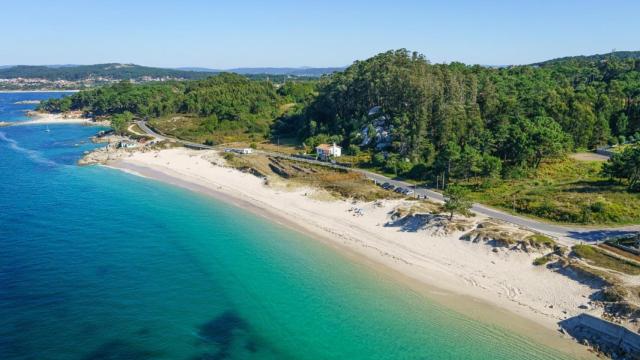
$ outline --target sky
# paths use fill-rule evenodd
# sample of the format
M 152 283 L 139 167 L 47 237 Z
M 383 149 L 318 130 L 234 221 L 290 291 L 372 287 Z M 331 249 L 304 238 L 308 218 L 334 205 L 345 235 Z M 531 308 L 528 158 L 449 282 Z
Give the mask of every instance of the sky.
M 116 62 L 163 67 L 187 66 L 217 68 L 253 67 L 344 66 L 387 50 L 403 48 L 422 53 L 433 63 L 458 61 L 470 64 L 495 65 L 524 64 L 565 56 L 605 53 L 613 50 L 640 50 L 640 0 L 441 0 L 437 1 L 389 0 L 260 1 L 152 0 L 2 0 L 0 7 L 0 64 L 90 64 Z

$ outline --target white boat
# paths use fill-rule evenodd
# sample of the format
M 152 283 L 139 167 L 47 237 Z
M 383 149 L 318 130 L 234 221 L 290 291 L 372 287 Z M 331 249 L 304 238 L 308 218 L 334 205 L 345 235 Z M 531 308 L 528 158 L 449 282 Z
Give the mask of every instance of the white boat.
M 50 132 L 51 131 L 48 127 L 48 126 L 47 124 L 45 131 L 46 132 Z

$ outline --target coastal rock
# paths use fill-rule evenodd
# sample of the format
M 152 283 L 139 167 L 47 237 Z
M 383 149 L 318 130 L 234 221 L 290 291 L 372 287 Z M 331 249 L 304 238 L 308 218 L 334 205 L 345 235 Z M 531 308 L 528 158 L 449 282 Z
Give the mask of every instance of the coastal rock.
M 119 149 L 101 148 L 90 152 L 78 161 L 78 165 L 88 165 L 105 164 L 110 161 L 116 160 L 129 155 L 129 152 L 123 149 Z

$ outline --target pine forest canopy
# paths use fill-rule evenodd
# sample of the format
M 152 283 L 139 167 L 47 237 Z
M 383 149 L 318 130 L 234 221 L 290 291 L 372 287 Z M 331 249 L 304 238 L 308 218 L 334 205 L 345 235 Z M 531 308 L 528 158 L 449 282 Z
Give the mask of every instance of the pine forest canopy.
M 40 108 L 50 111 L 82 110 L 98 115 L 112 115 L 128 111 L 139 117 L 156 117 L 175 113 L 192 114 L 211 119 L 211 126 L 203 126 L 203 131 L 215 131 L 223 121 L 245 131 L 282 136 L 295 136 L 307 145 L 335 140 L 351 151 L 370 150 L 373 164 L 418 178 L 427 178 L 436 174 L 459 178 L 504 175 L 517 169 L 537 167 L 542 160 L 576 149 L 591 148 L 635 135 L 640 129 L 640 61 L 637 53 L 614 53 L 609 56 L 577 57 L 530 65 L 495 68 L 465 65 L 461 63 L 431 64 L 422 55 L 402 49 L 380 54 L 364 61 L 357 61 L 343 71 L 324 76 L 318 80 L 288 82 L 278 88 L 267 80 L 250 80 L 238 75 L 222 74 L 201 80 L 132 85 L 124 83 L 81 92 L 63 99 L 44 102 Z

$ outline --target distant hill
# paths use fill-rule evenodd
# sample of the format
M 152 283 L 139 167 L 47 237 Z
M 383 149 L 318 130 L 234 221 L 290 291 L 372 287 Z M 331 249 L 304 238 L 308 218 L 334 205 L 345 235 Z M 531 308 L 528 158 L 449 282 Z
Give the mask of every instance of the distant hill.
M 590 55 L 584 56 L 572 56 L 553 59 L 537 63 L 530 64 L 536 66 L 542 66 L 553 65 L 561 63 L 576 62 L 582 63 L 589 62 L 600 62 L 600 61 L 612 58 L 623 60 L 626 59 L 640 59 L 640 51 L 616 51 L 610 53 Z
M 206 78 L 216 73 L 229 72 L 247 76 L 252 78 L 257 76 L 262 79 L 265 75 L 303 77 L 315 77 L 343 70 L 343 67 L 314 68 L 310 67 L 288 68 L 265 67 L 261 68 L 239 68 L 223 70 L 197 67 L 172 68 L 163 68 L 149 67 L 132 64 L 108 63 L 107 64 L 85 65 L 44 65 L 40 66 L 22 65 L 8 65 L 0 66 L 0 79 L 44 79 L 50 81 L 64 81 L 79 82 L 99 78 L 117 81 L 124 80 L 166 79 L 168 78 L 189 80 Z
M 145 77 L 154 78 L 199 79 L 212 75 L 210 73 L 159 68 L 148 67 L 131 64 L 110 63 L 108 64 L 86 65 L 70 65 L 38 66 L 20 65 L 8 67 L 0 68 L 0 78 L 6 79 L 25 78 L 32 78 L 45 79 L 51 81 L 65 80 L 68 81 L 80 81 L 92 78 L 105 78 L 115 80 L 131 80 L 140 79 Z
M 346 67 L 328 67 L 324 68 L 302 67 L 261 67 L 251 68 L 247 67 L 243 68 L 235 68 L 223 70 L 198 67 L 182 67 L 176 69 L 178 70 L 217 73 L 222 72 L 229 72 L 244 75 L 285 75 L 305 77 L 316 77 L 344 70 Z

